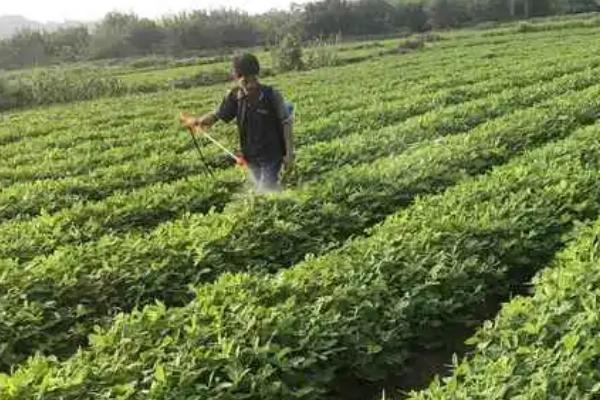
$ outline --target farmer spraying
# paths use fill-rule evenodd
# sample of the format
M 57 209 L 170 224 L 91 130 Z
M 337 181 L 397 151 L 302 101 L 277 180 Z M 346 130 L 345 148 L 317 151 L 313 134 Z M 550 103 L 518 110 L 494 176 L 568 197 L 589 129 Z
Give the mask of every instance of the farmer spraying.
M 198 128 L 207 130 L 219 120 L 229 122 L 236 119 L 240 140 L 240 144 L 243 160 L 248 167 L 251 177 L 259 192 L 268 192 L 280 190 L 279 177 L 282 167 L 288 170 L 292 169 L 294 164 L 294 149 L 292 129 L 293 114 L 291 105 L 285 102 L 281 94 L 271 87 L 261 84 L 258 79 L 260 68 L 257 58 L 251 54 L 245 54 L 234 58 L 233 63 L 233 74 L 239 86 L 229 91 L 216 111 L 198 118 L 186 116 L 182 116 L 181 123 L 190 130 Z

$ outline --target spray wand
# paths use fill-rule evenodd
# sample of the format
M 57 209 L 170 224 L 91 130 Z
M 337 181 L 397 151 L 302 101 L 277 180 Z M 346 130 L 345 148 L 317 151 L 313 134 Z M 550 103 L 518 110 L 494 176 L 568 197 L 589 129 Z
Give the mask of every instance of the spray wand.
M 199 146 L 194 133 L 200 133 L 223 151 L 236 162 L 236 164 L 243 167 L 247 166 L 247 162 L 242 155 L 237 155 L 232 152 L 223 145 L 209 134 L 200 126 L 196 125 L 192 126 L 188 125 L 188 130 L 196 148 L 198 151 L 202 160 L 206 167 L 209 171 L 212 176 L 213 173 L 208 167 Z M 184 112 L 180 116 L 180 121 L 184 122 L 186 118 L 190 118 Z
M 195 127 L 196 131 L 200 131 L 203 135 L 205 137 L 222 150 L 236 162 L 236 164 L 244 167 L 248 165 L 245 159 L 242 155 L 236 155 L 215 139 L 213 137 L 200 127 Z

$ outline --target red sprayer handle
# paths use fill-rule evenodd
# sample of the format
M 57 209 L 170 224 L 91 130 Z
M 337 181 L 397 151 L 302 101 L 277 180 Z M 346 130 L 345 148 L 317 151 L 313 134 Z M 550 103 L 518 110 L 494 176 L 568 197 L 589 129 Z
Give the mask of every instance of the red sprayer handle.
M 242 167 L 247 167 L 247 161 L 244 157 L 243 155 L 239 154 L 236 157 L 236 164 Z

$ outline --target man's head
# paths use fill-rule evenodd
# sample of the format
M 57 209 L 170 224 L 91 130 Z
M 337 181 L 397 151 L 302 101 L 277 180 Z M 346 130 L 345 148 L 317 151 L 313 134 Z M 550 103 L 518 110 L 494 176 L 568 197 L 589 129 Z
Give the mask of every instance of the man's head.
M 239 56 L 234 57 L 233 62 L 233 75 L 245 92 L 254 91 L 258 86 L 258 77 L 260 70 L 260 65 L 258 59 L 253 55 L 249 53 L 246 53 Z

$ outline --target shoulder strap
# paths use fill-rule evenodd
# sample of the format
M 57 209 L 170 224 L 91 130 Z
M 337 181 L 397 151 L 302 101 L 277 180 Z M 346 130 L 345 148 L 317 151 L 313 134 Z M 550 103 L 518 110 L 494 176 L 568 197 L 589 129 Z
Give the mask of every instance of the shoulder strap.
M 233 88 L 232 91 L 232 95 L 236 98 L 237 104 L 237 120 L 239 139 L 241 148 L 244 149 L 246 145 L 245 129 L 245 119 L 246 109 L 247 105 L 246 102 L 241 94 L 241 88 Z
M 276 107 L 274 103 L 273 88 L 274 87 L 268 86 L 263 86 L 263 92 L 267 100 L 267 102 L 270 108 L 270 112 L 274 115 L 276 115 Z
M 236 98 L 238 106 L 238 121 L 242 126 L 244 122 L 246 118 L 244 118 L 246 111 L 246 100 L 245 102 L 240 88 L 236 88 L 232 89 L 232 95 Z

